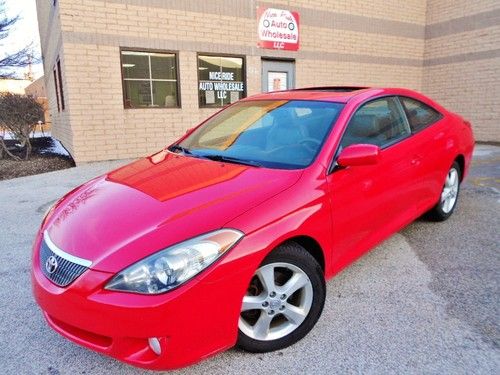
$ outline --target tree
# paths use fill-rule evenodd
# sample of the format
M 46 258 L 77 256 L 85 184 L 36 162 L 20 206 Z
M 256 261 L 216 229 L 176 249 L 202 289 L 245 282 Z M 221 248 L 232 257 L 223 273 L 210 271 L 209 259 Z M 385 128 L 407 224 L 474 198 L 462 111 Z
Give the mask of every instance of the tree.
M 10 78 L 16 75 L 13 69 L 29 66 L 31 64 L 38 61 L 33 55 L 33 45 L 32 43 L 17 51 L 11 54 L 3 55 L 5 54 L 0 55 L 0 78 Z M 18 16 L 12 18 L 6 17 L 5 6 L 5 2 L 0 0 L 0 47 L 4 44 L 1 41 L 8 38 L 10 29 L 20 18 Z
M 44 117 L 44 110 L 41 104 L 37 102 L 34 98 L 30 96 L 8 93 L 0 93 L 0 127 L 4 127 L 18 142 L 20 148 L 25 149 L 24 159 L 27 160 L 29 158 L 32 148 L 30 140 L 30 133 L 34 131 L 38 121 L 43 121 Z M 10 151 L 7 147 L 3 138 L 0 136 L 0 146 L 1 150 L 11 157 L 17 160 L 21 160 L 21 158 Z

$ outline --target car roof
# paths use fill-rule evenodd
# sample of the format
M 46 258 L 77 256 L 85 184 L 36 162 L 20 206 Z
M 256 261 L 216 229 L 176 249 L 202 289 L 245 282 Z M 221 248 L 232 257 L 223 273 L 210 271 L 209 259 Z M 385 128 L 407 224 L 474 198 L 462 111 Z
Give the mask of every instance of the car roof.
M 376 94 L 386 90 L 381 88 L 354 86 L 321 86 L 319 87 L 309 87 L 289 90 L 277 91 L 259 94 L 248 97 L 243 100 L 314 100 L 338 102 L 345 103 L 355 96 L 362 94 L 371 93 Z
M 257 94 L 243 99 L 241 101 L 264 100 L 299 100 L 324 101 L 340 103 L 346 103 L 352 100 L 360 102 L 364 102 L 373 98 L 385 96 L 391 96 L 395 95 L 413 98 L 426 104 L 443 114 L 449 113 L 443 106 L 424 95 L 411 89 L 401 88 L 366 87 L 356 86 L 321 86 L 319 87 L 311 87 Z

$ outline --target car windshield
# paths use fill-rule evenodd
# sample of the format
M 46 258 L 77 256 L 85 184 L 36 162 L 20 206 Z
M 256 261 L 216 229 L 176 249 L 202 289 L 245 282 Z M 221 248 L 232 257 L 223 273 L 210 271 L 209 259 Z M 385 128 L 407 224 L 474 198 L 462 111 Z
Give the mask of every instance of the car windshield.
M 291 169 L 303 168 L 311 164 L 319 152 L 324 141 L 343 107 L 341 103 L 315 101 L 283 100 L 243 101 L 229 107 L 210 119 L 179 143 L 173 146 L 171 150 L 195 157 L 202 157 L 210 159 L 270 168 Z

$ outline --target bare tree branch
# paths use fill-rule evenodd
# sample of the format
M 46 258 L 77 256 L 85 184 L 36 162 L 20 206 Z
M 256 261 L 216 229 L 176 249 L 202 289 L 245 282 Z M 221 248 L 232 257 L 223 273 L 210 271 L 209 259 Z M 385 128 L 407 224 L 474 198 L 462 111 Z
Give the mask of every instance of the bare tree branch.
M 10 18 L 3 17 L 0 21 L 0 40 L 1 40 L 5 39 L 8 35 L 9 30 L 11 26 L 12 26 L 20 19 L 19 16 L 17 16 L 13 18 L 8 19 Z M 4 2 L 0 2 L 0 10 L 4 11 L 5 7 Z
M 33 48 L 33 43 L 30 44 L 19 50 L 11 54 L 0 56 L 0 78 L 10 78 L 16 75 L 13 69 L 28 66 L 32 64 L 40 62 L 40 59 L 34 55 Z M 17 16 L 11 18 L 5 16 L 5 2 L 0 0 L 0 40 L 7 39 L 12 26 L 21 18 Z

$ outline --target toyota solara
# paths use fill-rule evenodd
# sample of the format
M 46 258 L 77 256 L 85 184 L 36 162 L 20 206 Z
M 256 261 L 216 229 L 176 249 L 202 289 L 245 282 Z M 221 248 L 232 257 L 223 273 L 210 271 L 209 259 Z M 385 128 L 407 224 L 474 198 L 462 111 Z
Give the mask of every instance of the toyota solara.
M 419 93 L 404 89 L 344 87 L 322 87 L 258 94 L 224 108 L 165 149 L 83 184 L 59 200 L 47 213 L 34 242 L 32 272 L 33 293 L 50 327 L 78 344 L 136 366 L 153 369 L 171 369 L 189 365 L 236 345 L 250 352 L 264 352 L 285 348 L 303 338 L 314 326 L 320 316 L 325 300 L 325 282 L 374 246 L 424 214 L 432 220 L 445 221 L 455 210 L 460 186 L 469 169 L 474 143 L 470 123 Z

